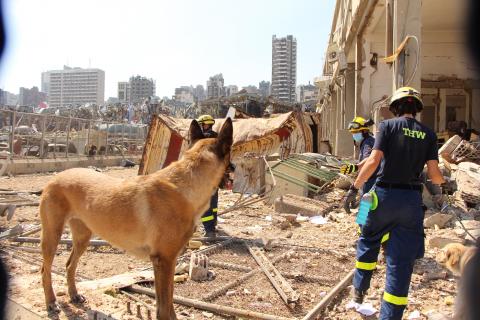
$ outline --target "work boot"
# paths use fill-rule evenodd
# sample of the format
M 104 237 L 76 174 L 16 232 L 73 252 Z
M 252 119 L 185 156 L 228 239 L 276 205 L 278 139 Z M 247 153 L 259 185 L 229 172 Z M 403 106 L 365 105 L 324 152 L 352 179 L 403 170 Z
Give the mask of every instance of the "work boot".
M 210 230 L 205 232 L 205 237 L 208 238 L 215 238 L 217 236 L 216 231 L 217 230 Z
M 354 302 L 360 304 L 362 304 L 364 299 L 365 293 L 367 292 L 363 291 L 363 292 L 359 290 L 354 288 L 353 290 L 352 297 Z

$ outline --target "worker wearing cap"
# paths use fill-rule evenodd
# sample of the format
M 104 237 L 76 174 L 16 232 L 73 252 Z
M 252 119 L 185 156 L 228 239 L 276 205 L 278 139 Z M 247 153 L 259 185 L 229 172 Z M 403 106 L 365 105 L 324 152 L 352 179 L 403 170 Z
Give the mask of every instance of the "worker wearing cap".
M 421 196 L 420 175 L 426 163 L 427 173 L 434 184 L 440 185 L 445 182 L 438 166 L 437 138 L 433 131 L 415 119 L 416 114 L 422 111 L 423 105 L 419 92 L 413 88 L 403 87 L 395 91 L 390 101 L 390 111 L 397 117 L 380 122 L 372 153 L 363 166 L 348 194 L 356 194 L 380 166 L 375 187 L 378 203 L 377 208 L 369 212 L 357 245 L 356 268 L 353 280 L 355 302 L 361 303 L 370 285 L 372 273 L 375 268 L 380 247 L 380 239 L 389 232 L 390 238 L 386 245 L 386 281 L 379 319 L 400 319 L 407 304 L 409 287 L 415 259 L 424 255 L 423 209 Z
M 374 138 L 370 131 L 370 127 L 375 123 L 371 119 L 367 120 L 365 118 L 357 116 L 349 123 L 348 129 L 352 135 L 354 142 L 354 144 L 360 148 L 359 157 L 359 164 L 345 163 L 340 169 L 341 174 L 351 174 L 357 172 L 364 164 L 371 153 L 375 142 Z M 365 184 L 362 190 L 362 194 L 368 192 L 372 187 L 376 178 L 375 173 Z M 344 199 L 344 207 L 347 212 L 350 213 L 350 207 L 352 207 L 356 201 L 356 197 L 352 197 Z
M 205 237 L 215 237 L 216 235 L 217 214 L 218 210 L 218 189 L 216 189 L 211 198 L 210 202 L 210 206 L 208 210 L 204 213 L 201 219 L 203 225 L 205 230 Z M 218 136 L 217 132 L 213 131 L 213 125 L 215 122 L 214 118 L 210 115 L 202 115 L 196 120 L 200 125 L 202 129 L 203 134 L 205 138 L 215 138 Z

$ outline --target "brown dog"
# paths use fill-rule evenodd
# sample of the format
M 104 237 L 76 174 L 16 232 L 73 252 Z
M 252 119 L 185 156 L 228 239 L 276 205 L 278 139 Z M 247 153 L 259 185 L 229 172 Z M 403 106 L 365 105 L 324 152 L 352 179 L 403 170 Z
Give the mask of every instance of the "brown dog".
M 437 256 L 436 260 L 443 265 L 454 274 L 458 276 L 462 275 L 466 265 L 475 253 L 475 247 L 468 247 L 463 245 L 459 243 L 451 243 L 442 248 L 442 249 Z
M 77 293 L 75 282 L 75 272 L 80 257 L 86 249 L 92 234 L 96 234 L 114 245 L 140 257 L 149 258 L 153 264 L 157 307 L 157 319 L 176 319 L 173 307 L 173 281 L 176 258 L 192 234 L 195 226 L 208 207 L 213 190 L 217 187 L 226 167 L 229 163 L 233 129 L 231 120 L 227 118 L 217 138 L 200 139 L 204 136 L 196 120 L 192 121 L 190 128 L 190 139 L 193 145 L 184 155 L 182 159 L 155 173 L 126 180 L 116 179 L 88 169 L 70 169 L 59 174 L 47 185 L 43 191 L 40 203 L 40 213 L 42 225 L 42 238 L 41 243 L 43 258 L 42 279 L 48 311 L 58 311 L 55 295 L 52 286 L 51 269 L 56 250 L 65 224 L 69 224 L 73 241 L 73 248 L 67 263 L 67 277 L 68 291 L 72 301 L 80 303 L 86 299 Z

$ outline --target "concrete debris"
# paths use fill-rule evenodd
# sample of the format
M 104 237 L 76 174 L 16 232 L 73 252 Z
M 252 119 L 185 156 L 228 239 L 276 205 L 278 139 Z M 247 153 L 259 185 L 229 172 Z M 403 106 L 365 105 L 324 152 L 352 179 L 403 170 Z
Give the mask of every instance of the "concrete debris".
M 451 215 L 439 213 L 435 213 L 429 217 L 424 220 L 424 226 L 427 228 L 433 228 L 436 224 L 439 228 L 443 228 L 453 217 Z
M 480 204 L 480 165 L 470 162 L 463 162 L 458 165 L 458 169 L 455 174 L 455 178 L 457 183 L 457 196 L 464 201 L 475 205 Z
M 14 204 L 0 204 L 0 217 L 2 217 L 6 216 L 7 221 L 10 221 L 15 211 L 16 207 Z
M 17 224 L 17 225 L 1 233 L 0 234 L 0 239 L 9 238 L 11 238 L 19 235 L 22 234 L 22 233 L 24 229 L 22 225 L 21 224 Z
M 456 135 L 452 137 L 440 148 L 439 153 L 447 162 L 452 163 L 459 163 L 465 161 L 469 161 L 480 162 L 480 149 L 478 143 L 472 143 L 463 139 L 460 136 Z
M 300 213 L 304 216 L 323 216 L 332 209 L 334 205 L 321 201 L 301 196 L 291 194 L 287 194 L 281 197 L 280 197 L 275 200 L 274 205 L 275 211 L 281 213 L 298 214 Z
M 464 242 L 460 239 L 456 238 L 450 238 L 438 236 L 434 236 L 428 240 L 428 243 L 429 247 L 434 248 L 440 248 L 440 249 L 446 246 L 447 244 L 452 243 L 462 243 Z
M 209 271 L 209 260 L 207 256 L 203 254 L 192 253 L 190 262 L 189 275 L 190 279 L 197 281 L 204 281 L 213 279 L 214 275 L 213 272 Z
M 178 275 L 179 275 L 190 272 L 189 271 L 189 264 L 185 262 L 181 262 L 176 266 L 175 270 L 175 274 Z
M 425 315 L 426 315 L 428 320 L 450 320 L 450 317 L 447 316 L 443 314 L 436 311 L 431 310 L 431 311 L 426 312 Z
M 445 271 L 441 271 L 439 272 L 427 272 L 423 274 L 422 282 L 426 282 L 441 279 L 446 279 L 448 275 L 449 274 Z

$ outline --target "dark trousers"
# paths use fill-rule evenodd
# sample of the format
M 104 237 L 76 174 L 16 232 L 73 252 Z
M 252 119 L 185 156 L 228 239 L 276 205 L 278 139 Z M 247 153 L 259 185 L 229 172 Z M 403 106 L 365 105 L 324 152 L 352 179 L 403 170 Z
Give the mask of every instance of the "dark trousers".
M 218 201 L 218 188 L 211 198 L 210 202 L 210 206 L 208 210 L 204 213 L 201 219 L 202 222 L 205 230 L 207 232 L 211 231 L 215 231 L 215 227 L 217 223 Z
M 354 275 L 353 284 L 358 291 L 366 291 L 369 287 L 372 274 L 375 269 L 382 240 L 388 234 L 389 239 L 386 243 L 386 283 L 379 319 L 401 319 L 405 308 L 407 304 L 409 287 L 415 259 L 423 256 L 424 250 L 423 222 L 424 214 L 422 209 L 421 192 L 412 190 L 383 188 L 377 186 L 375 190 L 377 194 L 379 202 L 377 209 L 370 212 L 357 245 L 357 253 L 356 270 Z

